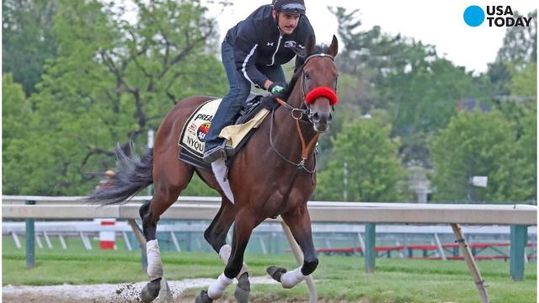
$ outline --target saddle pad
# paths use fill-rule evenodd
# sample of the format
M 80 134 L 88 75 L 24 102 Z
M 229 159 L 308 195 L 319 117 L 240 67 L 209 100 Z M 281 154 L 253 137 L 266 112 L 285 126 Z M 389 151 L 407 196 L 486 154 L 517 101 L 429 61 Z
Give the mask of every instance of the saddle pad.
M 205 144 L 205 138 L 209 129 L 214 115 L 217 110 L 222 99 L 217 99 L 213 100 L 210 100 L 200 105 L 192 114 L 184 125 L 180 137 L 178 144 L 193 157 L 202 158 Z
M 270 111 L 264 108 L 257 113 L 252 119 L 243 124 L 231 125 L 226 127 L 221 131 L 219 136 L 227 140 L 227 147 L 230 147 L 236 151 L 238 147 L 242 141 L 248 134 L 252 129 L 256 129 L 263 121 Z
M 179 159 L 185 162 L 201 168 L 211 169 L 210 165 L 202 160 L 205 144 L 205 138 L 211 125 L 211 121 L 217 110 L 222 99 L 210 100 L 200 105 L 191 115 L 183 127 L 178 143 L 182 147 L 180 150 Z M 224 128 L 221 132 L 219 136 L 226 140 L 227 150 L 228 157 L 232 157 L 242 147 L 253 132 L 263 121 L 269 112 L 267 109 L 262 109 L 250 120 L 242 124 L 231 125 Z

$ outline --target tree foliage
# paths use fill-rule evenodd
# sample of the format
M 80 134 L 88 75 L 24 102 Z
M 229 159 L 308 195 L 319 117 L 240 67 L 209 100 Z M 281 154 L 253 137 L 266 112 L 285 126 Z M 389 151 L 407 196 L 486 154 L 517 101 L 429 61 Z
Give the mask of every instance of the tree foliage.
M 537 11 L 528 13 L 527 18 L 531 18 L 530 26 L 526 27 L 518 26 L 508 27 L 504 38 L 502 47 L 499 49 L 496 61 L 501 62 L 512 62 L 519 70 L 530 63 L 536 62 L 537 58 Z M 525 17 L 516 12 L 515 17 Z
M 526 69 L 530 72 L 531 65 L 535 65 L 532 72 L 536 73 L 537 53 L 537 11 L 533 11 L 527 15 L 531 18 L 530 27 L 509 27 L 506 31 L 502 46 L 499 50 L 495 62 L 489 64 L 487 74 L 496 89 L 493 94 L 498 98 L 512 94 L 510 84 L 515 73 L 519 73 Z M 521 16 L 517 11 L 516 15 Z
M 35 86 L 40 79 L 46 61 L 55 57 L 57 50 L 57 45 L 55 37 L 52 31 L 53 17 L 56 11 L 58 4 L 58 0 L 3 0 L 2 5 L 2 51 L 3 73 L 11 73 L 15 81 L 22 84 L 25 92 L 29 95 L 35 91 Z
M 27 137 L 29 133 L 27 127 L 31 114 L 31 107 L 25 95 L 22 85 L 15 83 L 11 74 L 4 74 L 2 84 L 2 105 L 3 113 L 2 126 L 3 130 L 2 135 L 2 159 L 4 167 L 3 172 L 3 181 L 4 191 L 11 190 L 16 193 L 18 189 L 17 179 L 13 177 L 16 176 L 16 171 L 17 167 L 13 167 L 14 170 L 10 169 L 9 164 L 14 159 L 19 157 L 19 150 L 10 147 L 17 145 Z
M 344 200 L 343 192 L 347 192 L 347 201 L 400 201 L 404 198 L 402 184 L 405 174 L 398 156 L 398 142 L 390 139 L 390 127 L 384 125 L 376 119 L 360 119 L 349 123 L 345 123 L 342 130 L 332 139 L 333 146 L 330 159 L 325 169 L 319 173 L 316 199 L 327 200 Z M 347 185 L 343 184 L 346 177 Z
M 361 30 L 361 21 L 357 16 L 358 10 L 348 12 L 341 7 L 332 9 L 339 22 L 339 35 L 346 46 L 338 60 L 340 69 L 356 78 L 357 82 L 349 88 L 350 92 L 345 89 L 345 94 L 351 97 L 345 101 L 361 106 L 363 112 L 368 112 L 374 109 L 386 110 L 391 116 L 392 124 L 392 136 L 399 136 L 402 141 L 400 152 L 405 162 L 419 161 L 428 166 L 429 158 L 425 140 L 432 134 L 446 126 L 450 118 L 455 115 L 458 102 L 463 99 L 472 98 L 488 102 L 490 86 L 486 78 L 482 77 L 476 78 L 462 67 L 457 67 L 447 60 L 438 56 L 434 46 L 397 35 L 393 36 L 382 32 L 381 28 L 376 26 L 369 30 Z
M 499 202 L 518 201 L 534 198 L 528 193 L 521 192 L 530 181 L 522 178 L 523 169 L 531 164 L 526 161 L 516 161 L 518 154 L 516 133 L 510 122 L 500 113 L 496 111 L 486 113 L 477 110 L 470 112 L 462 112 L 453 118 L 446 129 L 442 130 L 431 142 L 432 159 L 434 164 L 435 172 L 433 182 L 435 188 L 434 201 L 482 201 Z M 476 188 L 469 183 L 473 176 L 488 176 L 488 184 L 487 188 Z
M 27 186 L 7 193 L 58 194 L 85 194 L 96 182 L 95 177 L 108 168 L 114 168 L 113 149 L 118 142 L 136 141 L 140 147 L 145 145 L 147 129 L 157 129 L 161 120 L 177 101 L 186 96 L 197 94 L 211 95 L 223 93 L 225 81 L 221 66 L 214 53 L 216 46 L 210 42 L 215 40 L 215 22 L 205 17 L 206 9 L 197 1 L 135 1 L 139 14 L 133 22 L 123 20 L 119 11 L 112 5 L 104 5 L 99 1 L 75 1 L 61 0 L 55 16 L 52 29 L 58 42 L 58 57 L 47 64 L 39 89 L 31 98 L 34 109 L 30 123 L 31 133 L 16 146 L 10 147 L 20 151 L 16 159 L 7 159 L 7 167 L 16 168 L 14 181 Z

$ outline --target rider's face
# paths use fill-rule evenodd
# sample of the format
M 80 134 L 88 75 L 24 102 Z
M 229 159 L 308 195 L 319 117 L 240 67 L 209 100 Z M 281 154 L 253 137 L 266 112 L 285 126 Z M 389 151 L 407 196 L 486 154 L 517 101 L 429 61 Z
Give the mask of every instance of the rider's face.
M 278 13 L 274 11 L 274 15 L 275 17 L 276 15 L 279 28 L 282 32 L 284 34 L 292 34 L 293 32 L 296 28 L 298 24 L 300 16 L 299 14 L 289 13 L 283 13 L 285 12 Z

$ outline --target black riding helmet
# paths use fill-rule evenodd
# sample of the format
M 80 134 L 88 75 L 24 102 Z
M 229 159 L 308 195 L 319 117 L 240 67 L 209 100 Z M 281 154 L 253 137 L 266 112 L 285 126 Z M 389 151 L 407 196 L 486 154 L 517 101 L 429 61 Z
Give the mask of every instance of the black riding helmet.
M 304 15 L 306 10 L 304 0 L 273 0 L 273 5 L 274 9 L 278 12 L 292 13 Z

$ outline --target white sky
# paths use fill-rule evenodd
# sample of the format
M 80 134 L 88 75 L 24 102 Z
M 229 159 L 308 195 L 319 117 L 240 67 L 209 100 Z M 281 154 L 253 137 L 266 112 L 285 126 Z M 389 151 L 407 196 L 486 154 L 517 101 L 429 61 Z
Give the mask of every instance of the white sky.
M 475 28 L 467 26 L 463 20 L 463 13 L 466 7 L 473 5 L 478 5 L 484 9 L 487 5 L 510 5 L 513 11 L 517 10 L 525 15 L 539 6 L 538 1 L 526 0 L 515 0 L 502 2 L 497 0 L 448 0 L 444 1 L 422 0 L 392 1 L 386 0 L 363 1 L 353 0 L 333 0 L 329 1 L 311 0 L 305 0 L 307 8 L 307 15 L 312 23 L 319 42 L 329 43 L 333 34 L 337 34 L 337 22 L 335 18 L 327 9 L 327 5 L 345 7 L 350 11 L 359 8 L 362 22 L 361 30 L 367 30 L 376 25 L 381 26 L 383 32 L 394 34 L 401 34 L 436 46 L 438 55 L 452 61 L 456 65 L 465 66 L 468 71 L 484 72 L 487 68 L 487 63 L 494 61 L 498 50 L 501 47 L 506 28 L 489 27 L 484 24 Z M 258 1 L 248 0 L 233 0 L 233 5 L 228 7 L 222 12 L 211 10 L 209 15 L 214 16 L 219 13 L 218 20 L 222 38 L 228 29 L 247 16 L 255 9 L 266 2 L 270 4 L 271 0 Z

